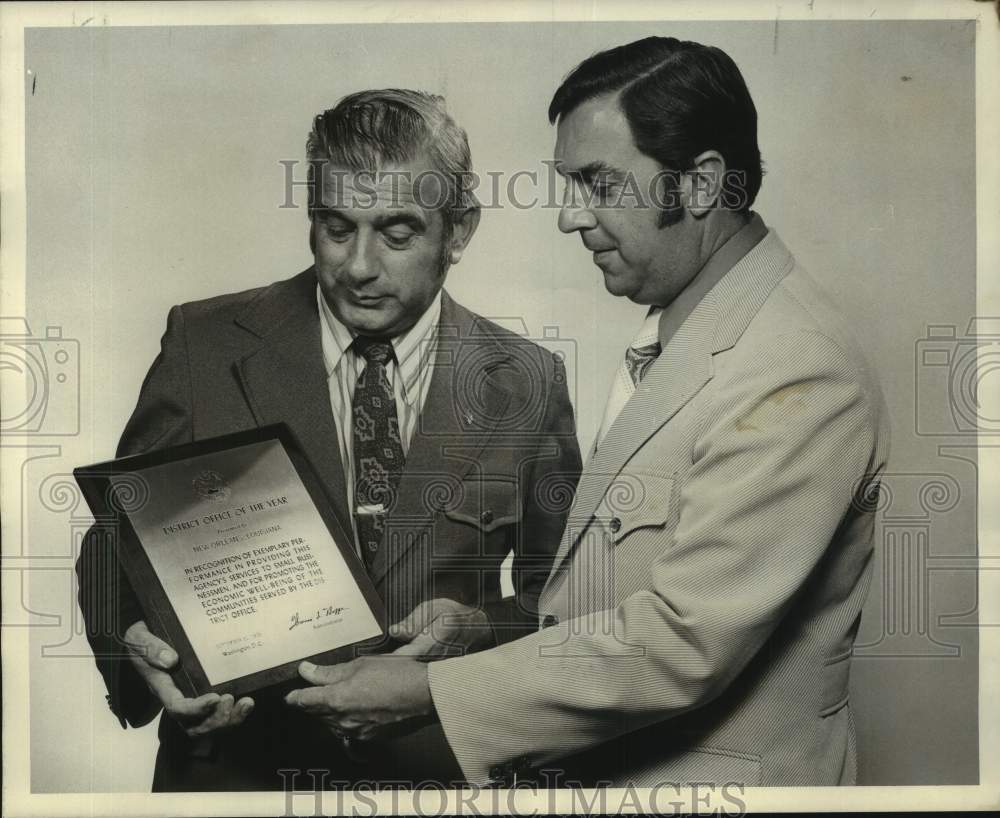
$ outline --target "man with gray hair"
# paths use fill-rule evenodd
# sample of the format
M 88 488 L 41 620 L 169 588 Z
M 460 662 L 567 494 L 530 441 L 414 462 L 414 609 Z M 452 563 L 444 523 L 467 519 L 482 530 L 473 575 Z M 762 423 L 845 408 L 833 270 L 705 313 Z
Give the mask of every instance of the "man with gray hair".
M 304 272 L 266 287 L 176 306 L 117 453 L 131 455 L 277 422 L 287 423 L 311 461 L 341 526 L 349 533 L 395 627 L 380 649 L 397 649 L 431 622 L 455 624 L 451 649 L 467 652 L 492 646 L 533 630 L 537 602 L 565 521 L 580 463 L 564 365 L 540 347 L 462 308 L 442 289 L 450 267 L 460 260 L 478 225 L 480 210 L 466 188 L 472 165 L 466 134 L 447 114 L 441 96 L 395 89 L 356 93 L 316 118 L 308 139 L 310 244 L 315 262 Z M 365 781 L 454 781 L 462 776 L 437 723 L 405 736 L 353 745 L 323 719 L 287 706 L 277 690 L 234 701 L 229 694 L 184 698 L 171 678 L 178 654 L 147 630 L 136 595 L 119 567 L 112 545 L 92 534 L 83 544 L 78 565 L 81 606 L 112 710 L 123 726 L 147 724 L 163 709 L 153 791 L 227 790 L 350 785 Z M 513 597 L 501 598 L 500 565 L 513 552 Z M 330 773 L 322 782 L 304 774 L 319 768 Z

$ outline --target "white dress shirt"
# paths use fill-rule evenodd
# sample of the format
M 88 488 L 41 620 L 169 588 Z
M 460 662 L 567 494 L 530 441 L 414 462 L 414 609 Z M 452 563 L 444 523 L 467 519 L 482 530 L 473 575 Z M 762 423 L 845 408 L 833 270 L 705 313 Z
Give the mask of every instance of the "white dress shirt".
M 441 295 L 439 291 L 432 303 L 408 331 L 392 339 L 396 360 L 388 363 L 386 373 L 394 392 L 401 439 L 404 454 L 408 452 L 418 418 L 425 402 L 433 370 L 434 346 L 437 335 L 441 306 Z M 321 320 L 321 339 L 331 405 L 336 424 L 349 508 L 354 509 L 354 472 L 352 403 L 357 380 L 365 366 L 365 360 L 350 348 L 356 334 L 339 321 L 330 309 L 317 283 L 317 299 Z
M 597 437 L 598 444 L 602 441 L 610 428 L 636 389 L 628 370 L 623 352 L 622 361 L 616 373 L 610 388 L 603 418 Z M 629 346 L 634 349 L 639 349 L 658 341 L 660 317 L 663 312 L 663 307 L 652 307 L 649 312 L 637 335 Z

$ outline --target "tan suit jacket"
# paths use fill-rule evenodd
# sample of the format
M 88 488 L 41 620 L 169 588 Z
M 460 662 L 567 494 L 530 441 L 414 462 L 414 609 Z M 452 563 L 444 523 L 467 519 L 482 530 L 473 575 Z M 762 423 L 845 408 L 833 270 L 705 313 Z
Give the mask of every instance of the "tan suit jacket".
M 764 785 L 853 783 L 855 776 L 854 731 L 848 699 L 850 655 L 870 577 L 873 546 L 873 479 L 885 465 L 889 435 L 882 393 L 842 319 L 772 230 L 713 287 L 681 325 L 586 465 L 548 583 L 539 602 L 539 632 L 487 652 L 437 663 L 430 668 L 431 691 L 449 742 L 469 780 L 481 782 L 526 766 L 559 768 L 567 781 L 644 786 L 691 781 Z

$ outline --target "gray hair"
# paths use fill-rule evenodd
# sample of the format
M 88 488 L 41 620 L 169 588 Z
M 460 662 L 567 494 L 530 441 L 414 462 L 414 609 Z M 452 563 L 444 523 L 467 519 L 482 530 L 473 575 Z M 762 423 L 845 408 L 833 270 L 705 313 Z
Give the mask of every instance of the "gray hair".
M 316 116 L 305 147 L 309 161 L 310 214 L 323 203 L 318 200 L 315 179 L 317 166 L 325 162 L 354 171 L 374 173 L 388 165 L 412 161 L 418 154 L 425 153 L 431 161 L 433 171 L 440 179 L 444 192 L 442 212 L 446 227 L 450 230 L 456 218 L 467 209 L 479 206 L 468 185 L 472 177 L 471 154 L 466 133 L 447 113 L 443 96 L 405 89 L 382 89 L 357 92 L 341 99 L 336 106 Z

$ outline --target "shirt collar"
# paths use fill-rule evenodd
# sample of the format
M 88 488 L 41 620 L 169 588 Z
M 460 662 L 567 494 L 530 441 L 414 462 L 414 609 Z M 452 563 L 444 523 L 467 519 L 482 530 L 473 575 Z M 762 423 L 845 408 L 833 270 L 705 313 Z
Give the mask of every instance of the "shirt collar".
M 650 307 L 650 309 L 637 335 L 630 345 L 634 349 L 639 349 L 650 345 L 657 341 L 659 337 L 659 330 L 660 316 L 664 308 L 657 306 Z
M 417 400 L 421 376 L 429 360 L 440 317 L 442 295 L 439 291 L 432 302 L 414 325 L 407 331 L 393 338 L 392 342 L 399 372 L 402 378 L 404 398 L 409 406 Z M 327 377 L 331 377 L 340 365 L 344 355 L 348 353 L 356 335 L 335 316 L 323 296 L 321 288 L 317 282 L 316 294 L 321 321 L 321 334 L 323 354 Z
M 398 367 L 403 379 L 404 394 L 407 404 L 414 405 L 418 397 L 420 380 L 426 371 L 432 352 L 433 343 L 436 337 L 441 308 L 441 292 L 439 291 L 432 302 L 414 325 L 406 332 L 392 339 Z
M 764 238 L 768 230 L 758 213 L 752 212 L 749 222 L 729 238 L 709 259 L 683 291 L 669 304 L 664 307 L 659 319 L 659 335 L 661 347 L 664 347 L 703 298 L 746 254 Z M 656 308 L 649 311 L 651 316 Z

